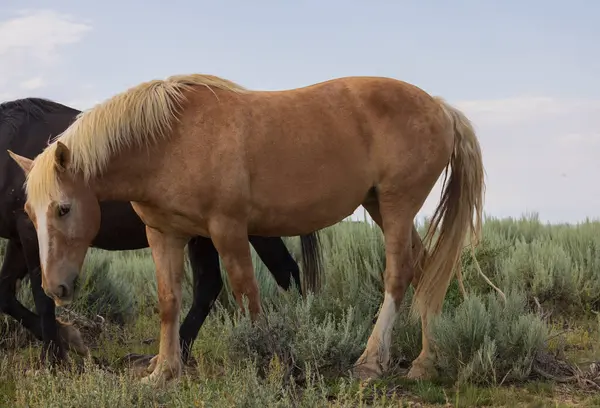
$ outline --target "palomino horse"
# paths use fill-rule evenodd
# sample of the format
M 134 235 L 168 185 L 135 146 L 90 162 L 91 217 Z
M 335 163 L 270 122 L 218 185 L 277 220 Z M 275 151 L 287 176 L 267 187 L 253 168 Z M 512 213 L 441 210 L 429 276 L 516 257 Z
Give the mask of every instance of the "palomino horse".
M 362 204 L 384 232 L 386 257 L 385 295 L 375 326 L 354 372 L 363 379 L 378 376 L 387 368 L 392 329 L 399 305 L 414 273 L 415 261 L 422 267 L 412 309 L 421 315 L 423 330 L 423 349 L 412 365 L 408 376 L 425 378 L 433 367 L 427 329 L 430 314 L 439 312 L 468 233 L 476 241 L 480 232 L 484 190 L 484 171 L 479 143 L 468 119 L 454 107 L 408 83 L 392 79 L 372 77 L 345 77 L 298 89 L 272 92 L 249 90 L 219 77 L 192 74 L 145 82 L 111 98 L 83 114 L 32 163 L 13 155 L 27 174 L 25 208 L 36 227 L 39 241 L 44 291 L 60 305 L 73 301 L 73 282 L 79 272 L 89 244 L 99 225 L 99 200 L 130 201 L 145 224 L 157 271 L 161 327 L 159 354 L 151 364 L 152 372 L 144 381 L 166 380 L 181 374 L 176 324 L 180 313 L 183 248 L 193 235 L 210 237 L 221 256 L 239 306 L 246 295 L 253 320 L 262 311 L 246 234 L 281 236 L 306 234 L 336 224 Z M 425 240 L 436 242 L 429 251 L 411 251 L 414 232 L 413 220 L 438 178 L 447 167 L 452 168 Z
M 38 243 L 35 228 L 23 210 L 26 198 L 23 190 L 24 174 L 8 155 L 1 155 L 0 160 L 0 237 L 9 239 L 0 274 L 0 311 L 12 316 L 43 342 L 41 359 L 52 364 L 63 360 L 66 356 L 67 339 L 80 342 L 67 344 L 82 355 L 88 351 L 74 326 L 61 324 L 55 320 L 55 303 L 42 291 Z M 9 149 L 27 156 L 35 156 L 46 147 L 50 136 L 60 134 L 75 120 L 80 111 L 52 101 L 36 98 L 28 98 L 0 103 L 0 149 Z M 193 343 L 204 321 L 223 286 L 217 252 L 209 238 L 195 237 L 187 244 L 193 279 L 193 303 L 180 328 L 179 334 L 183 362 L 188 361 Z M 144 225 L 128 202 L 115 202 L 101 203 L 101 227 L 90 245 L 107 250 L 130 250 L 148 247 Z M 251 236 L 250 242 L 281 288 L 290 289 L 290 275 L 298 289 L 302 290 L 298 265 L 291 256 L 281 238 Z M 301 241 L 305 289 L 314 290 L 320 273 L 320 256 L 315 235 L 301 236 Z M 19 302 L 16 296 L 16 284 L 29 273 L 33 297 L 38 314 L 32 313 Z

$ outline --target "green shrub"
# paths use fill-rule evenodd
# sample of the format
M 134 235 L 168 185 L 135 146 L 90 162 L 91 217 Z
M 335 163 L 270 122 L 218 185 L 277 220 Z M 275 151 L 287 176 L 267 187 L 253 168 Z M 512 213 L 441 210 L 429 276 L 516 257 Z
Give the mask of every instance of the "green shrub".
M 441 376 L 460 382 L 495 384 L 506 381 L 524 380 L 529 377 L 536 353 L 544 349 L 547 341 L 548 329 L 544 323 L 538 316 L 528 312 L 525 296 L 517 292 L 508 292 L 506 305 L 494 294 L 489 294 L 483 297 L 471 295 L 451 313 L 444 313 L 431 323 L 432 345 L 437 357 L 437 363 Z
M 320 372 L 342 374 L 347 371 L 361 354 L 371 329 L 371 319 L 367 316 L 357 314 L 355 309 L 350 306 L 339 319 L 330 313 L 322 314 L 315 306 L 319 301 L 310 295 L 304 300 L 290 296 L 274 304 L 265 304 L 264 315 L 256 324 L 252 324 L 248 316 L 239 316 L 224 315 L 225 327 L 224 337 L 231 361 L 239 361 L 249 357 L 255 360 L 259 368 L 265 369 L 275 355 L 288 368 L 290 373 L 295 370 L 303 376 L 302 370 L 308 365 Z
M 535 297 L 544 308 L 551 309 L 557 313 L 576 315 L 588 314 L 600 307 L 600 222 L 587 221 L 576 225 L 556 225 L 542 224 L 534 214 L 517 220 L 510 218 L 500 220 L 491 218 L 486 220 L 483 227 L 483 243 L 475 250 L 478 261 L 484 273 L 504 291 L 509 291 L 517 288 L 525 292 L 528 302 L 533 305 Z M 466 286 L 475 293 L 487 293 L 492 290 L 477 274 L 471 255 L 465 252 L 462 257 Z

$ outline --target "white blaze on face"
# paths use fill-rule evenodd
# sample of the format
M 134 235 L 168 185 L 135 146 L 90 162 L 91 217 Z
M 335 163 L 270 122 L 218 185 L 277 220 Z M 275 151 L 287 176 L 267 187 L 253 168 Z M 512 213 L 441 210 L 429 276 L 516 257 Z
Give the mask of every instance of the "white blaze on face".
M 46 204 L 36 207 L 35 212 L 37 228 L 38 241 L 40 258 L 40 263 L 42 267 L 42 271 L 46 271 L 46 264 L 48 259 L 49 253 L 49 235 L 48 231 L 47 208 Z

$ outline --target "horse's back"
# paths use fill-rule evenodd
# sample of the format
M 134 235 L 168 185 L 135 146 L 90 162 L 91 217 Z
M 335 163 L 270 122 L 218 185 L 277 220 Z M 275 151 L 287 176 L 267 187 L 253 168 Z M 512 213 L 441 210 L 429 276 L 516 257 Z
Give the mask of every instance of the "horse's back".
M 238 98 L 248 98 L 246 107 L 251 118 L 243 122 L 243 154 L 250 168 L 250 175 L 255 191 L 265 189 L 265 197 L 279 191 L 283 201 L 287 197 L 293 202 L 293 190 L 312 191 L 315 196 L 315 203 L 330 195 L 344 194 L 332 185 L 348 192 L 345 184 L 349 183 L 361 190 L 372 188 L 388 170 L 399 167 L 412 157 L 419 162 L 430 142 L 437 138 L 443 138 L 447 123 L 439 104 L 429 95 L 418 87 L 395 79 L 375 77 L 347 77 L 293 90 L 269 93 L 259 92 Z

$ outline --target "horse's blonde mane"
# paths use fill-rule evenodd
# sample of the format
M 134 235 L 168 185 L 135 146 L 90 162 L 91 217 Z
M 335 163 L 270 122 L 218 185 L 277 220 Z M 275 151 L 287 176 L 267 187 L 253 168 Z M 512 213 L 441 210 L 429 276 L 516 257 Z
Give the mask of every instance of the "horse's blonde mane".
M 34 165 L 27 178 L 26 187 L 28 198 L 31 202 L 40 202 L 49 198 L 57 199 L 59 193 L 58 184 L 58 176 L 55 165 L 55 156 L 58 140 L 68 147 L 71 153 L 70 168 L 73 172 L 81 173 L 85 181 L 102 174 L 112 156 L 133 145 L 142 146 L 149 146 L 168 136 L 173 122 L 177 119 L 185 91 L 194 86 L 202 86 L 237 92 L 246 92 L 245 88 L 231 81 L 210 75 L 192 74 L 171 76 L 165 80 L 154 80 L 142 83 L 114 96 L 93 108 L 78 115 L 76 120 L 45 149 L 34 161 Z

